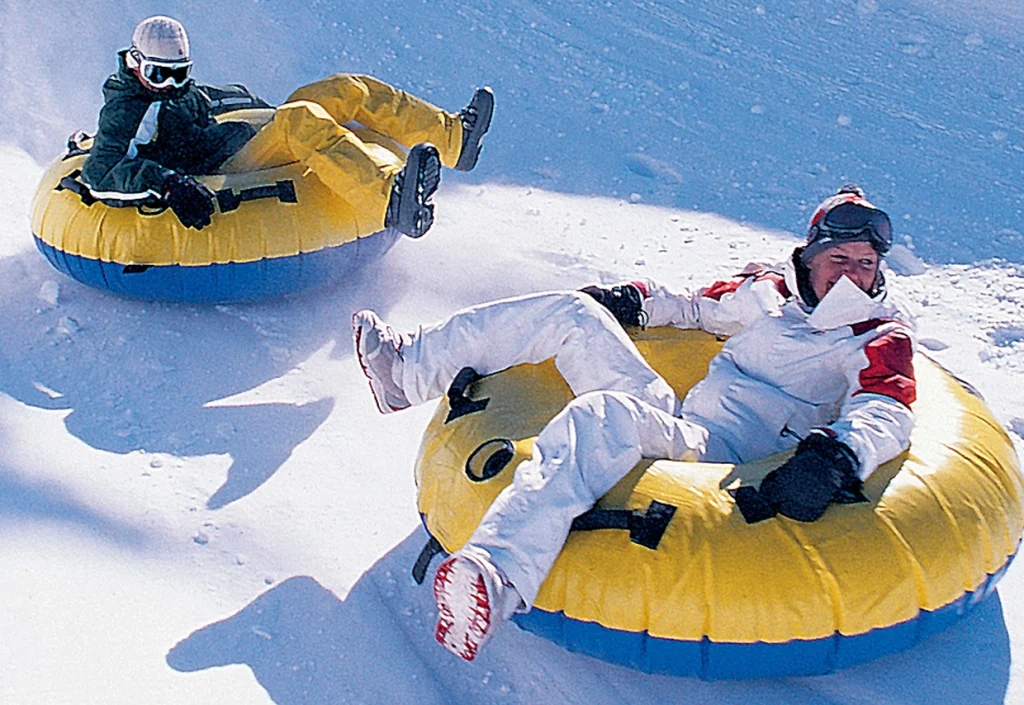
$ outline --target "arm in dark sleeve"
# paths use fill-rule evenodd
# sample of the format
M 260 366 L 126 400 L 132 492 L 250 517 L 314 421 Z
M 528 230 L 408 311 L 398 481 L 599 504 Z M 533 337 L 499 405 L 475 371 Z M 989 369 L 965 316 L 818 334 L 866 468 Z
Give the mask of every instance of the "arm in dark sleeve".
M 256 128 L 245 122 L 229 122 L 219 123 L 214 122 L 201 130 L 201 134 L 197 144 L 201 145 L 197 152 L 198 159 L 193 173 L 200 174 L 214 173 L 225 161 L 241 149 L 257 132 Z
M 247 123 L 230 121 L 218 123 L 212 113 L 210 100 L 201 90 L 191 90 L 183 97 L 166 101 L 160 116 L 160 128 L 165 137 L 173 136 L 165 145 L 170 165 L 180 172 L 197 175 L 214 172 L 227 159 L 238 151 L 255 134 L 256 129 Z
M 107 102 L 101 110 L 98 123 L 98 130 L 88 157 L 83 167 L 82 178 L 94 193 L 102 193 L 105 198 L 118 198 L 119 195 L 129 199 L 159 194 L 163 183 L 174 172 L 153 161 L 135 155 L 133 142 L 149 112 L 155 113 L 150 118 L 155 121 L 159 103 L 147 104 L 115 99 Z

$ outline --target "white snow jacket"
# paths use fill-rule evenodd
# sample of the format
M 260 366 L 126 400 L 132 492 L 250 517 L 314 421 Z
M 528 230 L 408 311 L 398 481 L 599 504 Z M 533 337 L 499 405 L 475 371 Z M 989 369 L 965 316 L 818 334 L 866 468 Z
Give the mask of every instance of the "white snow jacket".
M 819 427 L 850 447 L 860 461 L 859 476 L 864 480 L 880 465 L 907 448 L 914 418 L 911 406 L 917 395 L 912 360 L 915 344 L 911 318 L 884 291 L 873 299 L 843 277 L 814 309 L 807 306 L 799 296 L 794 265 L 788 261 L 783 267 L 749 266 L 735 280 L 717 282 L 696 292 L 675 293 L 651 281 L 634 282 L 644 296 L 643 306 L 650 326 L 671 325 L 683 328 L 698 328 L 717 335 L 731 336 L 712 362 L 707 376 L 683 399 L 681 415 L 703 425 L 725 443 L 742 463 L 794 447 L 811 430 Z

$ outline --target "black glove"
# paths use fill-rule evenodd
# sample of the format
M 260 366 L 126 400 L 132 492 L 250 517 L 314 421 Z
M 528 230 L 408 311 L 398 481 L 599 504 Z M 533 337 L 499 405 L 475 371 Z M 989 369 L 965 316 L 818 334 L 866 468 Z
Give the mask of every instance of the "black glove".
M 775 507 L 755 488 L 751 486 L 742 486 L 734 490 L 729 491 L 746 522 L 752 524 L 772 518 L 778 513 Z
M 214 194 L 209 188 L 190 176 L 175 173 L 166 180 L 163 187 L 165 203 L 175 214 L 186 228 L 191 227 L 200 230 L 204 227 L 211 224 L 211 216 L 215 212 L 214 201 Z
M 603 287 L 594 285 L 585 287 L 579 290 L 591 296 L 608 309 L 619 323 L 624 326 L 642 326 L 646 324 L 647 317 L 642 307 L 642 294 L 637 286 L 630 284 Z
M 795 455 L 782 465 L 769 473 L 762 482 L 759 491 L 749 487 L 741 487 L 732 493 L 739 509 L 749 524 L 770 518 L 777 513 L 799 521 L 812 522 L 820 518 L 831 503 L 867 501 L 861 491 L 862 481 L 856 476 L 857 458 L 849 447 L 824 433 L 814 431 L 798 444 Z

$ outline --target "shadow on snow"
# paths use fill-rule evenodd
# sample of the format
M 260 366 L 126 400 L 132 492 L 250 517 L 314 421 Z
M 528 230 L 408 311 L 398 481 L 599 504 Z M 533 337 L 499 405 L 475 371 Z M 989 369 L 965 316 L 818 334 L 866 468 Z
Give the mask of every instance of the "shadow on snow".
M 285 374 L 318 349 L 336 340 L 335 358 L 351 356 L 350 321 L 352 309 L 371 304 L 383 311 L 400 289 L 385 263 L 375 263 L 371 273 L 360 272 L 332 290 L 320 290 L 313 295 L 248 306 L 206 307 L 135 301 L 87 288 L 52 271 L 40 255 L 33 251 L 0 260 L 0 330 L 4 330 L 4 346 L 0 353 L 0 391 L 36 408 L 71 410 L 64 422 L 69 433 L 96 449 L 121 454 L 142 451 L 187 456 L 223 454 L 232 458 L 225 482 L 207 499 L 208 508 L 218 509 L 255 491 L 279 469 L 297 446 L 312 435 L 342 401 L 326 397 L 303 403 L 253 403 L 236 406 L 206 406 L 211 402 L 254 389 Z M 47 296 L 36 295 L 45 282 L 60 283 L 56 305 Z M 391 285 L 379 291 L 373 283 L 377 277 Z
M 500 632 L 474 664 L 465 664 L 432 642 L 434 610 L 429 584 L 415 586 L 409 571 L 427 534 L 420 528 L 366 572 L 343 600 L 309 576 L 296 576 L 274 586 L 232 617 L 197 630 L 171 649 L 166 660 L 176 671 L 191 672 L 232 664 L 246 664 L 277 705 L 322 702 L 413 702 L 422 703 L 545 702 L 555 691 L 577 703 L 713 702 L 718 703 L 834 703 L 856 692 L 866 701 L 898 703 L 940 702 L 1003 703 L 1009 678 L 1010 646 L 998 593 L 961 622 L 907 652 L 823 677 L 708 683 L 688 679 L 647 675 L 560 650 L 557 646 L 511 626 Z

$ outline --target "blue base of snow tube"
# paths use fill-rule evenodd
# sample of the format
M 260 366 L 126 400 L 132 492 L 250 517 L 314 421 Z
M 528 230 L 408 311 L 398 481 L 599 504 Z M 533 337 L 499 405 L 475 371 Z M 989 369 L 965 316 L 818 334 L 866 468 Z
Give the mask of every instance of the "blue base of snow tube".
M 342 280 L 360 268 L 382 257 L 401 236 L 397 231 L 385 230 L 347 243 L 313 252 L 243 263 L 212 264 L 201 266 L 137 266 L 102 261 L 68 254 L 45 243 L 38 237 L 34 238 L 36 245 L 54 268 L 84 284 L 132 298 L 173 302 L 206 303 L 233 303 L 278 297 L 317 287 L 329 282 Z
M 963 618 L 995 590 L 995 586 L 1012 563 L 1016 553 L 975 591 L 968 592 L 952 603 L 933 611 L 922 610 L 915 619 L 854 636 L 835 635 L 817 640 L 795 640 L 784 643 L 715 643 L 706 638 L 698 642 L 668 639 L 610 629 L 593 622 L 584 622 L 567 617 L 563 612 L 553 613 L 536 609 L 513 617 L 513 621 L 522 628 L 560 645 L 568 650 L 649 673 L 697 678 L 703 680 L 750 679 L 822 675 L 909 649 L 928 637 L 943 631 Z

